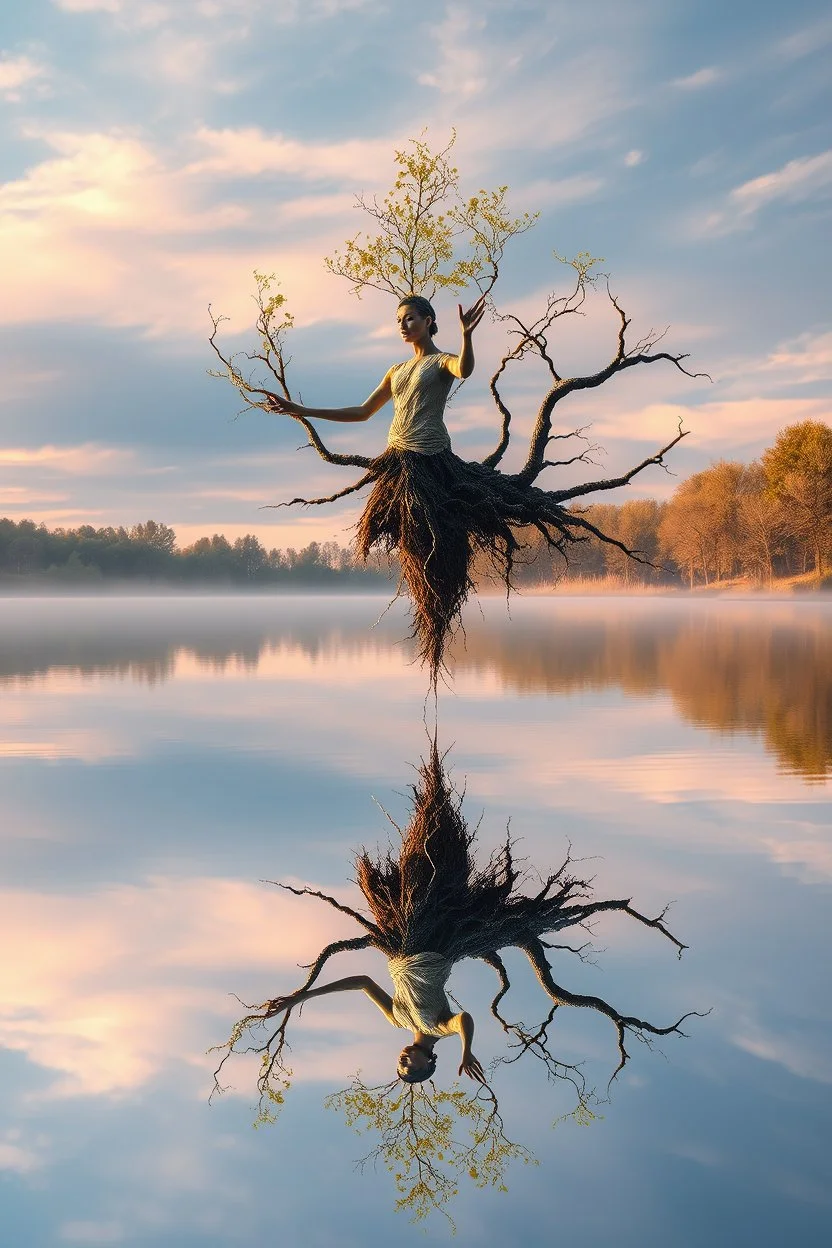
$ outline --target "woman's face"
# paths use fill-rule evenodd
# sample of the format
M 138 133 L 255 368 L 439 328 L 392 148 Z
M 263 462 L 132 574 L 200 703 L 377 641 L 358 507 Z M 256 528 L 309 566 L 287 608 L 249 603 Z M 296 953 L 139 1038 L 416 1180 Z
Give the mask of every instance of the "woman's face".
M 431 317 L 422 315 L 410 305 L 404 305 L 398 309 L 397 318 L 400 333 L 404 341 L 409 342 L 419 341 L 430 336 Z
M 398 1076 L 404 1076 L 428 1070 L 432 1064 L 431 1057 L 423 1050 L 415 1046 L 407 1046 L 401 1052 L 398 1060 L 397 1069 Z

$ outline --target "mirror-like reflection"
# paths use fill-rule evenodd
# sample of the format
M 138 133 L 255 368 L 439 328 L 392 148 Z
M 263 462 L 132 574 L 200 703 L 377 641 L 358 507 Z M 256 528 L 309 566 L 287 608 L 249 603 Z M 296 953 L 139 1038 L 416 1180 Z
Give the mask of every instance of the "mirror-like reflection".
M 435 1104 L 455 1149 L 471 1148 L 469 1107 L 480 1085 L 459 1077 L 459 1036 L 440 1038 L 437 1078 L 406 1087 L 393 1074 L 402 1043 L 362 992 L 336 992 L 292 1013 L 291 1085 L 276 1128 L 254 1132 L 259 1058 L 239 1055 L 224 1068 L 235 1089 L 207 1104 L 218 1057 L 205 1051 L 228 1035 L 245 1001 L 260 1002 L 306 978 L 297 968 L 324 947 L 365 933 L 347 912 L 264 883 L 272 875 L 364 911 L 361 889 L 343 882 L 355 846 L 384 839 L 372 794 L 403 828 L 410 817 L 404 761 L 425 755 L 425 672 L 409 664 L 403 611 L 370 630 L 384 600 L 241 598 L 2 601 L 0 719 L 0 940 L 10 955 L 0 961 L 0 1161 L 5 1239 L 32 1248 L 125 1243 L 140 1248 L 224 1248 L 267 1237 L 359 1248 L 419 1244 L 425 1233 L 395 1212 L 391 1177 L 377 1148 L 375 1116 L 392 1125 L 419 1092 L 463 1097 Z M 456 962 L 448 987 L 477 1024 L 472 1047 L 495 1094 L 505 1140 L 535 1155 L 537 1166 L 509 1157 L 502 1195 L 476 1160 L 460 1177 L 450 1210 L 465 1244 L 549 1243 L 554 1201 L 561 1237 L 633 1248 L 656 1242 L 694 1248 L 753 1239 L 762 1248 L 822 1241 L 832 1208 L 825 1142 L 832 1127 L 829 996 L 825 958 L 832 870 L 828 786 L 778 758 L 760 708 L 783 706 L 804 746 L 825 742 L 826 640 L 832 607 L 821 601 L 525 600 L 472 610 L 452 689 L 439 692 L 440 725 L 471 825 L 476 823 L 480 866 L 503 847 L 508 819 L 524 894 L 536 894 L 533 869 L 555 868 L 572 848 L 571 874 L 592 882 L 593 898 L 626 898 L 651 918 L 672 898 L 667 926 L 690 947 L 682 961 L 661 933 L 615 911 L 597 916 L 598 961 L 549 949 L 555 983 L 663 1027 L 692 1007 L 714 1010 L 685 1043 L 658 1040 L 656 1055 L 635 1044 L 609 1108 L 596 1103 L 617 1063 L 615 1023 L 595 1009 L 557 1007 L 547 1033 L 555 1073 L 527 1047 L 553 1006 L 520 948 L 501 951 L 512 991 L 490 1011 L 500 981 L 480 958 Z M 737 693 L 728 729 L 691 717 L 675 691 L 689 675 L 678 668 L 698 629 Z M 318 980 L 364 974 L 386 987 L 387 958 L 371 947 L 342 952 Z M 759 695 L 759 638 L 774 638 L 784 664 L 762 663 L 779 692 Z M 798 668 L 816 721 L 791 704 L 789 682 Z M 507 674 L 532 661 L 545 667 L 528 685 Z M 370 1157 L 359 1179 L 352 1161 Z M 617 653 L 625 640 L 638 661 Z M 441 1217 L 429 1229 L 444 1241 Z
M 559 1060 L 551 1034 L 556 1013 L 563 1005 L 597 1011 L 614 1025 L 619 1055 L 608 1088 L 628 1062 L 627 1035 L 643 1040 L 681 1034 L 681 1025 L 695 1010 L 664 1026 L 622 1012 L 600 995 L 577 992 L 557 981 L 551 959 L 589 961 L 592 950 L 588 937 L 598 916 L 619 914 L 661 934 L 682 952 L 685 947 L 666 925 L 666 912 L 650 918 L 625 899 L 595 899 L 590 882 L 574 873 L 571 856 L 554 871 L 533 881 L 518 865 L 509 836 L 484 865 L 477 862 L 477 837 L 464 818 L 461 797 L 451 786 L 435 738 L 412 789 L 412 811 L 397 848 L 372 857 L 365 848 L 356 855 L 356 877 L 367 911 L 361 911 L 312 886 L 277 885 L 296 896 L 314 898 L 353 920 L 362 934 L 329 943 L 314 956 L 303 984 L 252 1009 L 236 1023 L 214 1077 L 217 1091 L 225 1064 L 236 1051 L 255 1052 L 259 1057 L 260 1122 L 274 1121 L 292 1083 L 287 1059 L 291 1017 L 312 999 L 347 992 L 362 992 L 390 1025 L 410 1031 L 413 1039 L 399 1053 L 393 1082 L 370 1087 L 359 1079 L 329 1102 L 344 1109 L 351 1124 L 362 1123 L 381 1137 L 368 1156 L 381 1158 L 396 1177 L 400 1208 L 411 1210 L 417 1221 L 455 1196 L 460 1174 L 468 1174 L 477 1185 L 503 1186 L 503 1170 L 512 1158 L 529 1154 L 505 1136 L 497 1094 L 473 1048 L 476 1023 L 471 1013 L 449 999 L 447 984 L 457 963 L 476 958 L 495 970 L 499 984 L 490 1009 L 513 1044 L 510 1058 L 495 1056 L 491 1069 L 530 1055 L 541 1061 L 550 1079 L 566 1079 L 577 1089 L 583 1106 L 596 1098 L 574 1065 Z M 508 1021 L 503 1002 L 512 984 L 501 952 L 516 947 L 527 959 L 547 1000 L 546 1016 L 530 1024 Z M 437 1066 L 437 1043 L 452 1036 L 460 1043 L 458 1072 L 481 1086 L 476 1096 L 436 1091 L 416 1096 L 415 1086 L 433 1080 Z M 367 974 L 354 974 L 317 985 L 323 970 L 336 955 L 373 948 L 386 957 L 393 995 Z M 463 1145 L 453 1133 L 454 1118 L 469 1118 L 470 1140 Z M 581 944 L 564 943 L 564 934 L 575 928 Z M 405 1092 L 393 1092 L 397 1080 L 405 1085 Z
M 691 602 L 653 598 L 640 602 L 610 600 L 606 611 L 576 599 L 525 599 L 513 605 L 511 627 L 494 627 L 506 614 L 497 601 L 484 602 L 485 618 L 470 610 L 464 637 L 454 645 L 451 666 L 457 677 L 497 678 L 503 688 L 523 694 L 557 694 L 614 687 L 636 697 L 667 693 L 686 722 L 726 733 L 757 733 L 782 767 L 809 779 L 822 779 L 832 771 L 832 631 L 827 604 L 811 602 Z M 296 654 L 312 664 L 348 654 L 370 670 L 382 654 L 413 658 L 401 609 L 371 627 L 386 603 L 380 599 L 319 599 L 322 610 L 309 611 L 306 599 L 241 597 L 221 599 L 129 599 L 65 600 L 54 615 L 36 601 L 7 601 L 0 645 L 0 685 L 63 671 L 85 676 L 116 675 L 153 683 L 170 680 L 185 658 L 214 671 L 256 670 L 275 653 Z

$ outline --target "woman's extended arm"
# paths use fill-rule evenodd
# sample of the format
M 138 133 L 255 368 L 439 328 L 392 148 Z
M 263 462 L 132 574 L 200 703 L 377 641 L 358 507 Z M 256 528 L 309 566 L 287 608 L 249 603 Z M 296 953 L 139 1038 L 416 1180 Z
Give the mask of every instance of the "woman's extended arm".
M 474 369 L 474 357 L 472 343 L 473 332 L 483 317 L 485 310 L 485 296 L 481 296 L 467 312 L 463 312 L 462 305 L 457 305 L 462 333 L 462 346 L 458 357 L 449 359 L 447 363 L 448 370 L 455 376 L 461 379 L 466 379 L 471 375 Z
M 486 1083 L 486 1078 L 479 1060 L 472 1053 L 471 1046 L 474 1033 L 474 1021 L 470 1014 L 464 1012 L 455 1016 L 450 1020 L 449 1027 L 460 1034 L 462 1045 L 462 1059 L 458 1074 L 466 1074 L 477 1082 Z
M 341 423 L 356 423 L 366 421 L 392 398 L 390 375 L 389 370 L 380 384 L 364 403 L 358 406 L 332 409 L 318 409 L 301 405 L 273 394 L 270 399 L 270 409 L 275 412 L 292 416 L 300 416 L 310 419 L 324 419 Z
M 392 1000 L 388 994 L 367 975 L 354 975 L 334 981 L 330 984 L 278 997 L 269 1002 L 267 1017 L 271 1017 L 303 1003 L 312 998 L 338 992 L 359 990 L 364 991 L 392 1023 Z

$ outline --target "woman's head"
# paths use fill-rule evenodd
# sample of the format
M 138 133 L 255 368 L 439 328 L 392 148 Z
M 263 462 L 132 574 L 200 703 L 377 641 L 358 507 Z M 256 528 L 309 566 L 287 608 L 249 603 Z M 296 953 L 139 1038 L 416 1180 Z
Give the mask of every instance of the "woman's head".
M 436 1068 L 436 1057 L 434 1051 L 415 1043 L 405 1047 L 400 1054 L 397 1065 L 397 1076 L 406 1083 L 419 1083 L 431 1078 Z
M 412 333 L 404 333 L 418 328 L 420 337 L 425 328 L 431 337 L 437 334 L 436 314 L 431 304 L 426 298 L 416 295 L 403 297 L 398 306 L 398 319 L 403 336 L 410 337 Z

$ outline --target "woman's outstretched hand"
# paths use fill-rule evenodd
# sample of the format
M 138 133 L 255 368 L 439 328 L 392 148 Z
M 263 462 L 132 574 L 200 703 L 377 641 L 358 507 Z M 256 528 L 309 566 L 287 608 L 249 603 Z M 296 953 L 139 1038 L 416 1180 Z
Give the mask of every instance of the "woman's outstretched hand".
M 486 296 L 482 295 L 467 311 L 463 311 L 462 305 L 458 303 L 458 312 L 462 331 L 464 335 L 470 335 L 480 322 L 485 312 L 486 306 Z
M 463 1054 L 462 1062 L 458 1072 L 461 1076 L 464 1073 L 474 1080 L 482 1084 L 486 1084 L 486 1078 L 480 1062 L 471 1052 Z
M 266 1012 L 265 1017 L 269 1018 L 277 1015 L 292 1008 L 298 1001 L 300 993 L 293 993 L 283 996 L 279 996 L 266 1003 Z
M 275 413 L 291 416 L 301 416 L 305 413 L 302 406 L 280 396 L 270 393 L 268 401 L 268 410 Z

